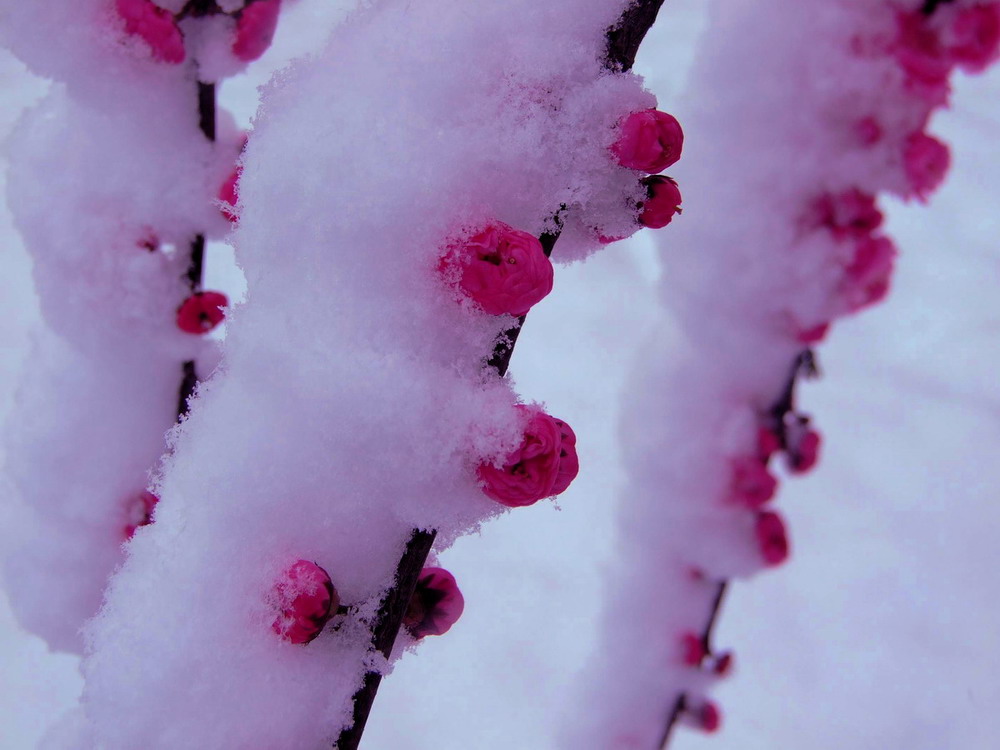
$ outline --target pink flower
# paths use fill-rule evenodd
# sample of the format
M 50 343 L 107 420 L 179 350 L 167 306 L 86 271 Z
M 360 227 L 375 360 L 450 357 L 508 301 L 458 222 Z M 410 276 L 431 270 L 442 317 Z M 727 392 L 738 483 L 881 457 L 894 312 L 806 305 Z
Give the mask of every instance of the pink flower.
M 816 203 L 816 210 L 820 225 L 828 228 L 836 238 L 841 239 L 848 237 L 862 237 L 875 231 L 883 223 L 883 215 L 877 207 L 875 197 L 855 188 L 840 193 L 823 195 Z
M 896 252 L 893 244 L 888 238 L 871 236 L 860 239 L 855 246 L 855 254 L 850 264 L 845 268 L 844 277 L 841 283 L 841 293 L 850 311 L 854 312 L 884 299 L 889 290 Z
M 535 409 L 526 428 L 521 446 L 507 457 L 501 469 L 489 464 L 480 464 L 477 473 L 486 495 L 494 500 L 510 507 L 527 506 L 564 491 L 577 475 L 579 467 L 575 446 L 576 440 L 574 433 L 567 424 Z M 523 411 L 529 408 L 519 405 Z
M 280 11 L 280 0 L 258 0 L 246 6 L 237 15 L 236 35 L 232 47 L 233 54 L 239 59 L 248 62 L 254 61 L 261 57 L 271 44 L 275 32 Z
M 745 457 L 732 460 L 731 465 L 731 477 L 729 501 L 750 508 L 757 508 L 768 502 L 775 494 L 777 487 L 777 480 L 768 470 L 766 464 L 757 457 Z
M 184 332 L 192 334 L 203 334 L 209 332 L 225 319 L 225 314 L 223 310 L 229 304 L 226 295 L 219 292 L 208 291 L 195 293 L 184 301 L 178 309 L 176 319 L 177 326 Z
M 415 590 L 403 619 L 403 624 L 414 638 L 422 638 L 429 635 L 444 635 L 460 617 L 464 610 L 464 599 L 453 575 L 445 569 L 429 567 L 422 570 Z
M 819 433 L 806 425 L 788 430 L 787 460 L 789 471 L 795 474 L 802 474 L 811 470 L 818 461 L 821 442 L 821 437 Z
M 234 223 L 238 221 L 238 216 L 236 212 L 236 207 L 239 195 L 238 190 L 238 184 L 242 169 L 236 168 L 221 186 L 217 196 L 222 205 L 220 208 L 221 213 L 230 221 Z
M 150 524 L 153 520 L 153 511 L 160 499 L 150 491 L 145 491 L 131 499 L 127 509 L 128 520 L 124 530 L 124 536 L 126 540 L 131 539 L 138 527 Z
M 679 122 L 671 115 L 653 108 L 628 115 L 621 124 L 619 139 L 610 147 L 620 166 L 653 174 L 660 172 L 678 161 L 681 155 L 683 143 L 683 132 Z
M 686 632 L 681 636 L 682 657 L 682 661 L 685 666 L 694 667 L 699 667 L 707 655 L 702 638 L 693 632 Z
M 710 668 L 713 674 L 720 677 L 725 677 L 731 674 L 733 670 L 734 660 L 734 654 L 728 651 L 714 657 Z
M 1000 56 L 1000 3 L 987 3 L 964 8 L 958 11 L 950 28 L 946 34 L 948 51 L 953 61 L 965 70 L 974 73 L 981 72 Z
M 757 514 L 755 521 L 755 532 L 760 554 L 767 565 L 774 566 L 779 565 L 787 559 L 789 552 L 789 545 L 785 525 L 781 517 L 776 513 L 768 511 L 762 511 Z
M 684 723 L 707 733 L 713 733 L 719 730 L 721 726 L 721 712 L 716 703 L 709 700 L 695 701 L 688 699 L 681 717 Z
M 316 638 L 339 607 L 339 596 L 327 572 L 315 563 L 300 559 L 293 564 L 275 585 L 273 590 L 274 604 L 279 613 L 272 624 L 272 630 L 283 639 L 295 644 L 306 644 Z
M 922 132 L 914 132 L 906 139 L 903 155 L 905 173 L 911 189 L 920 201 L 926 201 L 927 196 L 937 188 L 943 180 L 950 166 L 950 153 L 947 145 L 932 136 Z
M 908 87 L 931 104 L 936 105 L 944 103 L 947 98 L 949 90 L 948 80 L 953 64 L 952 58 L 943 47 L 937 30 L 929 21 L 928 17 L 920 11 L 899 12 L 897 19 L 897 37 L 894 50 L 896 59 L 906 74 Z
M 810 328 L 799 330 L 796 336 L 796 340 L 800 343 L 810 345 L 821 342 L 827 336 L 831 323 L 823 323 Z
M 125 23 L 125 33 L 142 39 L 149 48 L 153 59 L 170 64 L 178 64 L 184 61 L 185 55 L 183 37 L 171 13 L 159 7 L 149 0 L 115 0 L 116 11 Z
M 529 309 L 551 292 L 553 284 L 553 268 L 537 238 L 496 221 L 460 244 L 451 248 L 442 259 L 440 269 L 445 272 L 457 264 L 461 269 L 459 287 L 486 312 L 493 315 L 509 314 L 519 316 L 526 314 Z
M 765 465 L 772 455 L 780 449 L 781 445 L 779 438 L 774 431 L 767 427 L 762 426 L 758 428 L 757 443 L 757 455 L 761 462 Z
M 876 117 L 868 116 L 857 121 L 854 126 L 854 133 L 860 145 L 867 147 L 873 146 L 881 140 L 883 136 L 883 129 Z
M 648 192 L 648 199 L 639 204 L 640 210 L 639 221 L 644 227 L 656 229 L 662 228 L 670 223 L 674 215 L 682 213 L 680 206 L 682 200 L 680 191 L 675 180 L 665 176 L 652 176 L 643 180 Z

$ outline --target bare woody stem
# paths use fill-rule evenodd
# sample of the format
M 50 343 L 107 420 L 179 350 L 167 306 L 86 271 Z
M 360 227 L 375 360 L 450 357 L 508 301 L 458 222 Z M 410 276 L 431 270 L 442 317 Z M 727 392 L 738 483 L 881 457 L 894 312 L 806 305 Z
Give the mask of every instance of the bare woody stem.
M 379 608 L 373 630 L 373 648 L 388 658 L 416 585 L 417 580 L 433 544 L 436 531 L 415 529 L 397 566 L 394 582 Z M 626 10 L 619 21 L 607 32 L 606 67 L 610 70 L 623 72 L 631 69 L 640 44 L 653 23 L 664 0 L 635 0 Z M 355 750 L 358 746 L 381 680 L 381 675 L 370 671 L 365 676 L 362 686 L 353 696 L 353 725 L 341 732 L 334 744 L 335 750 Z M 500 378 L 506 375 L 519 333 L 526 317 L 521 315 L 516 325 L 499 336 L 493 352 L 485 362 L 485 366 L 496 371 Z M 556 230 L 541 235 L 540 239 L 546 256 L 550 256 L 560 233 L 560 210 L 554 215 Z
M 210 142 L 216 141 L 216 84 L 197 81 L 197 93 L 199 128 L 206 139 Z M 204 266 L 205 238 L 204 234 L 198 234 L 191 241 L 189 265 L 183 277 L 191 293 L 195 293 L 201 291 Z M 195 360 L 188 360 L 182 364 L 182 376 L 178 396 L 177 417 L 179 422 L 187 413 L 189 408 L 189 401 L 198 383 L 196 364 Z

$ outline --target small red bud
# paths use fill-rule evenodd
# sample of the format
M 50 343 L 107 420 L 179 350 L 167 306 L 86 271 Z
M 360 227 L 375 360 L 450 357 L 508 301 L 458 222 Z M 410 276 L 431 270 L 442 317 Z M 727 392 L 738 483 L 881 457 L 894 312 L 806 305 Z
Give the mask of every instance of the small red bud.
M 223 309 L 229 304 L 226 296 L 219 292 L 208 291 L 195 293 L 184 301 L 178 309 L 176 319 L 177 326 L 184 332 L 192 334 L 203 334 L 212 330 L 224 320 L 225 316 Z

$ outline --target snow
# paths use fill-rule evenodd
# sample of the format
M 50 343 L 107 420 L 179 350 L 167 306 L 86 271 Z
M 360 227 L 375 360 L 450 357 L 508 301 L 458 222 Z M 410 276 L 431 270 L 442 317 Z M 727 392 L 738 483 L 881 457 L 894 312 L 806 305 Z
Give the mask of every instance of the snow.
M 795 556 L 784 569 L 736 586 L 722 617 L 718 642 L 737 649 L 737 673 L 716 692 L 727 718 L 723 736 L 704 739 L 688 731 L 677 733 L 675 748 L 737 742 L 742 747 L 988 747 L 997 723 L 982 712 L 999 697 L 990 672 L 993 634 L 1000 623 L 996 585 L 983 571 L 995 569 L 991 529 L 992 355 L 997 322 L 993 303 L 995 218 L 989 193 L 995 185 L 996 71 L 988 77 L 959 81 L 954 110 L 935 119 L 932 130 L 954 145 L 954 170 L 929 207 L 891 207 L 888 229 L 902 250 L 892 294 L 885 304 L 837 326 L 821 352 L 825 378 L 801 394 L 825 434 L 826 449 L 817 472 L 784 488 L 781 501 L 794 535 Z M 570 420 L 580 438 L 581 476 L 557 504 L 524 509 L 492 521 L 481 535 L 462 538 L 439 560 L 456 575 L 467 601 L 466 614 L 444 638 L 430 639 L 400 661 L 380 692 L 364 744 L 375 747 L 555 747 L 555 711 L 576 712 L 577 671 L 597 636 L 601 578 L 610 560 L 617 489 L 624 481 L 615 414 L 628 362 L 647 333 L 654 303 L 648 277 L 652 256 L 680 251 L 674 230 L 691 216 L 687 202 L 684 215 L 661 233 L 668 247 L 654 252 L 647 233 L 574 266 L 557 269 L 555 292 L 531 314 L 512 364 L 518 389 Z M 40 645 L 3 618 L 0 657 L 11 688 L 1 694 L 0 747 L 30 747 L 48 722 L 72 704 L 78 684 L 70 657 L 44 656 Z M 669 6 L 640 57 L 662 102 L 677 89 L 683 54 L 666 45 L 698 25 L 701 9 L 679 0 Z M 3 249 L 9 270 L 3 298 L 23 320 L 33 303 L 16 272 L 25 265 L 12 238 Z M 23 352 L 21 325 L 3 328 L 4 346 Z M 11 393 L 11 374 L 5 361 L 3 393 Z M 250 111 L 247 95 L 234 110 Z

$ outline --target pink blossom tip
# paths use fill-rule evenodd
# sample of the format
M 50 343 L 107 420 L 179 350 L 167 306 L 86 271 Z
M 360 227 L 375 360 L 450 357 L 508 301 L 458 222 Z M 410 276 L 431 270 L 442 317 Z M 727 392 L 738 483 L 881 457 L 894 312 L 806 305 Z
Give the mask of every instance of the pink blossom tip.
M 199 335 L 211 331 L 224 320 L 225 316 L 224 308 L 228 306 L 228 298 L 220 292 L 208 291 L 194 293 L 183 302 L 177 310 L 176 321 L 178 328 L 186 333 Z
M 143 491 L 142 493 L 132 498 L 127 507 L 127 523 L 124 529 L 124 536 L 126 540 L 131 539 L 139 527 L 148 525 L 153 522 L 153 512 L 159 500 L 156 495 L 148 491 Z
M 415 590 L 403 619 L 403 624 L 413 637 L 418 639 L 430 635 L 444 635 L 460 617 L 464 610 L 464 598 L 453 575 L 443 568 L 428 567 L 421 571 Z
M 685 707 L 681 718 L 685 724 L 707 733 L 716 733 L 721 727 L 722 716 L 717 704 L 709 700 L 697 702 L 689 701 Z
M 280 0 L 257 0 L 245 6 L 238 14 L 236 32 L 232 47 L 233 54 L 242 61 L 249 62 L 259 59 L 272 43 L 280 11 Z
M 502 467 L 484 463 L 479 466 L 477 472 L 484 493 L 493 500 L 510 507 L 521 507 L 531 505 L 543 499 L 563 492 L 577 476 L 579 469 L 575 434 L 567 424 L 541 411 L 518 406 L 531 414 L 520 447 L 507 456 Z
M 952 59 L 958 66 L 971 73 L 980 73 L 1000 57 L 1000 3 L 991 2 L 968 6 L 958 10 L 951 25 L 944 33 L 945 42 Z
M 618 140 L 610 147 L 620 166 L 653 174 L 658 173 L 680 160 L 683 144 L 683 131 L 679 122 L 670 114 L 654 109 L 631 113 L 621 122 Z
M 817 201 L 816 209 L 820 224 L 828 229 L 837 238 L 862 237 L 870 234 L 880 227 L 883 221 L 883 213 L 877 208 L 875 196 L 853 188 L 842 192 L 825 195 Z
M 950 152 L 948 146 L 936 138 L 923 132 L 914 132 L 906 140 L 903 153 L 904 170 L 911 191 L 919 200 L 924 201 L 942 182 L 950 166 Z
M 777 489 L 777 479 L 769 472 L 765 463 L 756 457 L 742 457 L 731 461 L 731 476 L 729 496 L 730 502 L 754 509 L 762 506 L 772 499 Z
M 854 312 L 883 300 L 889 291 L 896 253 L 894 245 L 888 238 L 871 236 L 859 239 L 854 248 L 854 255 L 851 261 L 845 268 L 841 288 L 841 292 L 850 311 Z
M 537 238 L 500 222 L 494 222 L 456 246 L 451 246 L 441 260 L 440 270 L 446 273 L 455 266 L 460 267 L 459 288 L 488 314 L 497 315 L 507 314 L 521 316 L 552 291 L 554 275 L 552 265 Z
M 655 229 L 663 228 L 669 224 L 675 215 L 682 213 L 680 205 L 682 201 L 681 194 L 676 182 L 670 177 L 656 175 L 644 179 L 643 182 L 647 189 L 647 200 L 639 204 L 640 211 L 639 222 L 645 227 Z
M 735 658 L 732 652 L 728 651 L 713 657 L 713 661 L 711 665 L 711 669 L 712 673 L 719 677 L 727 677 L 732 673 L 734 666 Z
M 145 43 L 154 59 L 169 64 L 178 64 L 184 61 L 185 53 L 183 36 L 172 14 L 149 0 L 115 0 L 116 11 L 123 21 L 126 34 L 137 37 Z
M 287 569 L 282 578 L 273 587 L 273 602 L 278 614 L 272 624 L 272 630 L 283 639 L 294 644 L 307 644 L 316 638 L 339 607 L 340 599 L 327 572 L 315 563 L 300 559 Z
M 694 632 L 686 632 L 681 637 L 682 661 L 685 666 L 694 667 L 700 666 L 707 654 L 702 638 Z
M 790 431 L 787 449 L 788 470 L 794 474 L 803 474 L 811 470 L 818 462 L 821 443 L 821 436 L 816 430 L 807 427 L 797 431 Z
M 764 511 L 757 514 L 755 521 L 755 533 L 760 553 L 767 566 L 776 566 L 784 562 L 789 554 L 789 545 L 785 525 L 780 515 L 774 512 Z

